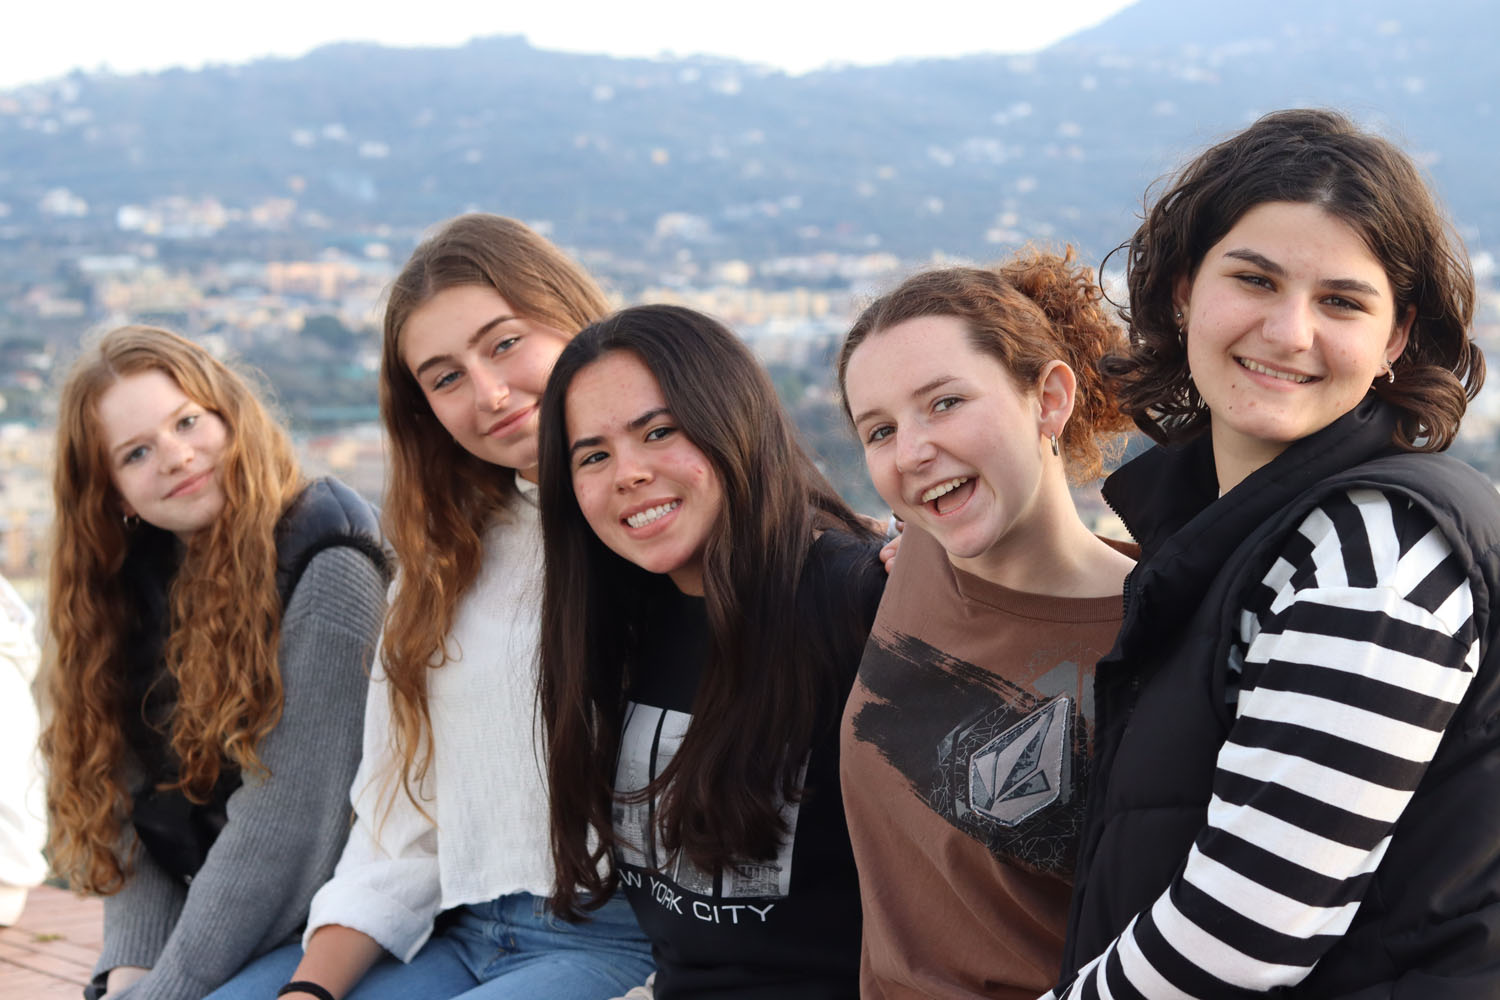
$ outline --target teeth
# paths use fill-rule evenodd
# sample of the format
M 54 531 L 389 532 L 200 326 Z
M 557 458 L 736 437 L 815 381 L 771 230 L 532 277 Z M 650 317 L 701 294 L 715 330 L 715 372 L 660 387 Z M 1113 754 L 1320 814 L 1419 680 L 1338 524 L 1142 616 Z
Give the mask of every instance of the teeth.
M 1300 384 L 1304 384 L 1314 380 L 1313 376 L 1280 371 L 1247 359 L 1238 359 L 1240 364 L 1250 371 L 1271 377 Z
M 625 520 L 631 528 L 641 528 L 653 522 L 681 505 L 681 501 L 677 500 L 669 503 L 660 505 L 632 515 Z
M 970 477 L 958 477 L 932 487 L 923 493 L 921 497 L 921 502 L 928 503 L 950 492 L 969 481 Z

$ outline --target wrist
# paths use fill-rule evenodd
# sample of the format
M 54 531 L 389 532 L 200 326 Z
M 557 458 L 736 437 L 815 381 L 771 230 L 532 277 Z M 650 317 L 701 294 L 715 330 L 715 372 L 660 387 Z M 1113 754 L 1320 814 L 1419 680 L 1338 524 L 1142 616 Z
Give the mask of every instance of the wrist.
M 314 998 L 314 1000 L 336 1000 L 333 994 L 320 984 L 306 980 L 294 980 L 284 985 L 277 993 L 277 997 L 284 997 L 288 996 Z

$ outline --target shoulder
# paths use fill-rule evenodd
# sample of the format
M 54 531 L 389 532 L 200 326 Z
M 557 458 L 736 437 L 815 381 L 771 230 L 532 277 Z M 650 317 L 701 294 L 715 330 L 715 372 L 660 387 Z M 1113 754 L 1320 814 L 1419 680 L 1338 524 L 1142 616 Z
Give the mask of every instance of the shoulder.
M 872 621 L 886 582 L 886 573 L 878 555 L 882 544 L 879 539 L 832 528 L 820 534 L 809 549 L 799 589 L 804 610 L 810 610 L 817 614 L 836 613 L 858 617 L 867 629 Z
M 277 527 L 277 579 L 279 592 L 288 597 L 297 588 L 303 574 L 316 556 L 327 549 L 336 547 L 347 548 L 359 553 L 385 577 L 389 575 L 388 559 L 381 542 L 378 515 L 373 506 L 337 479 L 323 478 L 309 483 L 286 511 Z

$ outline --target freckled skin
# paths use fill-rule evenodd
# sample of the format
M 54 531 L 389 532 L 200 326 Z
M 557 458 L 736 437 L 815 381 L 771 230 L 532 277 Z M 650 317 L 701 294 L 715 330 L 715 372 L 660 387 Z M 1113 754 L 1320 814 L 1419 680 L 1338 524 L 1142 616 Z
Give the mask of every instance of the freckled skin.
M 618 350 L 579 370 L 566 392 L 565 413 L 573 486 L 581 512 L 600 540 L 615 553 L 651 572 L 667 574 L 683 593 L 702 594 L 702 555 L 724 503 L 720 479 L 705 455 L 688 438 L 669 411 L 657 380 L 635 354 Z M 646 525 L 632 526 L 626 518 L 664 507 L 671 509 Z

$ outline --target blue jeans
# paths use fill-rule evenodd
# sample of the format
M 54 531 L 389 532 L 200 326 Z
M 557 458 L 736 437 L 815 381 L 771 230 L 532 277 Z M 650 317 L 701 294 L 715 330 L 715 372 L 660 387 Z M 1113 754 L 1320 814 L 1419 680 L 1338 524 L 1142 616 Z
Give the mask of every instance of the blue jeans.
M 407 965 L 385 954 L 348 995 L 345 1000 L 406 1000 L 410 998 L 481 1000 L 610 1000 L 643 983 L 654 967 L 649 944 L 623 895 L 617 895 L 583 922 L 572 924 L 551 915 L 546 898 L 520 893 L 457 909 L 444 930 L 430 939 Z M 258 958 L 206 1000 L 269 1000 L 291 977 L 303 954 L 300 944 L 289 944 Z

